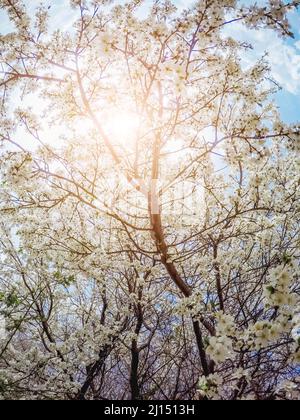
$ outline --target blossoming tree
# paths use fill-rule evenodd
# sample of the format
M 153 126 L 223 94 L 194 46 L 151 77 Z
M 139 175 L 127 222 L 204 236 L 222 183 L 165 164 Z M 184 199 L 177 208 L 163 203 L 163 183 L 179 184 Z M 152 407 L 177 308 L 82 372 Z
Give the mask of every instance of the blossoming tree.
M 243 24 L 252 29 L 272 30 L 280 37 L 292 36 L 287 14 L 299 5 L 299 1 L 268 0 L 265 5 L 244 5 L 234 0 L 201 0 L 183 11 L 177 10 L 175 1 L 143 1 L 71 0 L 68 4 L 72 24 L 60 29 L 47 0 L 34 8 L 19 0 L 0 0 L 0 8 L 9 18 L 11 29 L 0 36 L 1 149 L 0 156 L 0 310 L 7 329 L 0 341 L 0 395 L 2 399 L 233 399 L 299 399 L 300 324 L 299 277 L 299 153 L 300 126 L 283 124 L 273 98 L 278 86 L 271 76 L 266 56 L 248 66 L 242 59 L 251 46 L 229 37 L 231 25 Z

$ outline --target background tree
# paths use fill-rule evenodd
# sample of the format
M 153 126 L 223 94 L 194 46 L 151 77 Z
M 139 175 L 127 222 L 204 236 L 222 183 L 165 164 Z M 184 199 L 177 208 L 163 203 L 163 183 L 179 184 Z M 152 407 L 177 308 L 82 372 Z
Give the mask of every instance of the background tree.
M 124 5 L 109 1 L 71 1 L 69 7 L 75 23 L 67 31 L 56 28 L 46 1 L 33 12 L 19 0 L 1 0 L 0 6 L 9 16 L 13 32 L 1 36 L 1 103 L 0 280 L 2 311 L 7 323 L 7 337 L 0 343 L 0 395 L 5 399 L 249 399 L 288 399 L 299 398 L 299 192 L 299 126 L 283 125 L 272 97 L 279 86 L 270 79 L 270 70 L 265 57 L 247 68 L 243 63 L 243 55 L 250 46 L 228 37 L 223 29 L 239 22 L 251 28 L 272 29 L 283 37 L 292 36 L 286 13 L 299 5 L 299 1 L 270 0 L 266 5 L 245 6 L 233 0 L 199 1 L 181 13 L 172 1 L 130 1 Z

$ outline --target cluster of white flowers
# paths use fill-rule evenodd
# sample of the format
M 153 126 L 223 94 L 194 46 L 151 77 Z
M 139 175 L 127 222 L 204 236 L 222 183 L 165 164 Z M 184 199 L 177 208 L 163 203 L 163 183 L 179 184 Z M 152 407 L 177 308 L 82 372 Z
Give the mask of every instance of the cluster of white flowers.
M 203 309 L 203 298 L 202 293 L 199 292 L 195 293 L 190 297 L 181 299 L 177 305 L 176 304 L 175 312 L 176 314 L 181 316 L 185 316 L 189 315 L 193 317 L 199 317 L 200 314 Z
M 265 286 L 265 291 L 264 293 L 267 305 L 275 307 L 281 307 L 285 305 L 292 306 L 296 305 L 296 295 L 290 292 L 290 287 L 293 279 L 293 275 L 291 271 L 291 267 L 285 266 L 279 266 L 271 271 L 269 277 L 269 281 L 267 286 Z
M 220 336 L 218 337 L 211 337 L 209 340 L 209 345 L 206 350 L 207 350 L 207 354 L 211 357 L 211 359 L 217 363 L 221 363 L 230 358 L 233 357 L 233 353 L 232 340 L 228 337 L 224 336 Z
M 179 93 L 183 90 L 185 86 L 185 82 L 187 78 L 187 67 L 183 64 L 177 63 L 173 61 L 167 61 L 161 65 L 160 72 L 160 76 L 162 80 L 166 80 L 170 82 L 170 85 L 175 87 L 175 91 Z
M 228 336 L 232 336 L 235 334 L 236 326 L 233 316 L 224 313 L 224 312 L 221 311 L 215 314 L 217 322 L 216 330 L 217 334 L 217 335 L 221 336 L 223 335 Z
M 294 350 L 293 361 L 298 365 L 300 362 L 300 313 L 298 313 L 293 317 L 292 324 L 292 331 L 291 333 L 292 337 L 295 342 L 294 346 Z
M 281 394 L 282 393 L 290 400 L 299 400 L 299 384 L 298 384 L 295 382 L 287 380 L 281 383 L 277 390 L 277 393 Z
M 0 9 L 4 7 L 6 7 L 10 18 L 14 23 L 21 34 L 26 32 L 28 30 L 28 26 L 29 26 L 31 22 L 28 12 L 27 14 L 26 6 L 21 2 L 15 0 L 13 1 L 1 1 L 0 4 Z
M 166 27 L 165 23 L 160 22 L 160 23 L 153 22 L 151 26 L 151 31 L 152 29 L 151 35 L 155 38 L 161 39 L 167 32 L 168 30 L 167 25 Z
M 222 385 L 222 378 L 220 375 L 216 374 L 212 374 L 207 377 L 203 376 L 200 379 L 198 384 L 199 394 L 201 397 L 205 397 L 211 399 L 211 400 L 218 399 L 219 395 L 220 395 L 219 390 L 219 389 Z
M 265 321 L 259 321 L 252 326 L 247 332 L 251 335 L 252 332 L 253 341 L 249 340 L 248 345 L 252 343 L 255 348 L 260 349 L 268 346 L 272 342 L 273 342 L 279 338 L 282 331 L 280 323 L 274 323 Z
M 232 316 L 228 315 L 221 311 L 216 314 L 217 325 L 216 328 L 216 335 L 209 339 L 209 344 L 206 350 L 209 356 L 217 363 L 221 363 L 230 358 L 233 357 L 233 342 L 231 337 L 235 336 L 236 325 Z
M 108 31 L 103 32 L 98 36 L 97 41 L 97 50 L 99 51 L 100 55 L 101 56 L 105 57 L 109 57 L 112 52 L 112 48 L 115 41 L 115 37 L 112 32 Z
M 87 5 L 87 1 L 85 0 L 70 0 L 70 4 L 72 8 L 77 8 L 79 6 L 83 7 L 84 9 Z
M 290 35 L 290 25 L 286 15 L 290 8 L 283 1 L 279 0 L 270 0 L 268 7 L 263 7 L 257 4 L 251 5 L 247 11 L 247 13 L 245 16 L 245 10 L 242 11 L 242 14 L 245 18 L 246 23 L 251 27 L 256 27 L 261 24 L 267 25 L 267 26 L 272 28 L 278 30 L 282 36 Z M 293 2 L 296 6 L 297 1 Z
M 298 153 L 300 152 L 300 127 L 296 126 L 297 127 L 291 127 L 291 131 L 294 133 L 290 136 L 291 139 L 289 143 L 289 147 L 294 151 Z
M 0 162 L 1 167 L 3 170 L 2 187 L 10 189 L 11 188 L 20 191 L 24 190 L 24 183 L 26 183 L 27 188 L 34 187 L 33 183 L 32 174 L 32 158 L 30 153 L 18 152 L 8 152 L 1 155 Z

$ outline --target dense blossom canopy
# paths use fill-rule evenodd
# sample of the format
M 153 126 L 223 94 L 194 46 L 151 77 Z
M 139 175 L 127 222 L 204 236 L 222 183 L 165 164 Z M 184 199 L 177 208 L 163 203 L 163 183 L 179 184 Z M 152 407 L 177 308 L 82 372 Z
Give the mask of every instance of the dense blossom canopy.
M 47 0 L 33 9 L 20 0 L 0 0 L 0 8 L 10 19 L 11 31 L 0 34 L 0 315 L 6 326 L 0 337 L 0 399 L 232 399 L 299 399 L 300 327 L 299 246 L 299 154 L 300 126 L 283 124 L 273 96 L 279 86 L 272 78 L 266 56 L 248 65 L 242 59 L 251 45 L 234 40 L 226 29 L 239 22 L 251 29 L 271 30 L 282 38 L 292 36 L 287 15 L 300 1 L 271 0 L 250 5 L 234 0 L 200 0 L 182 12 L 169 0 L 148 1 L 72 0 L 68 4 L 71 24 L 59 29 Z

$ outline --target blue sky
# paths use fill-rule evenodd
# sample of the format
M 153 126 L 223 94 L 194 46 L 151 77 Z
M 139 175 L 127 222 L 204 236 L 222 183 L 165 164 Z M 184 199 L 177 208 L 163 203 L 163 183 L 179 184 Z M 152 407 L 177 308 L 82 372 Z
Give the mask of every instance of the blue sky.
M 298 88 L 294 94 L 290 93 L 285 88 L 278 96 L 278 100 L 281 110 L 282 115 L 285 121 L 291 122 L 300 121 L 300 88 Z M 286 40 L 286 44 L 297 50 L 295 52 L 300 58 L 300 11 L 289 16 L 292 23 L 293 29 L 295 35 L 295 39 Z M 300 64 L 298 64 L 298 79 L 300 82 Z
M 291 13 L 289 17 L 292 24 L 295 35 L 295 39 L 283 40 L 276 36 L 273 31 L 268 31 L 264 30 L 258 31 L 249 30 L 241 25 L 232 25 L 229 32 L 233 37 L 249 42 L 254 46 L 254 50 L 244 57 L 246 61 L 251 62 L 258 59 L 263 55 L 265 51 L 268 51 L 271 65 L 273 78 L 280 83 L 283 89 L 276 97 L 276 101 L 280 107 L 282 117 L 286 123 L 295 123 L 300 120 L 300 11 Z M 48 0 L 52 7 L 52 12 L 55 17 L 55 25 L 62 29 L 70 26 L 72 22 L 70 18 L 70 10 L 66 5 L 66 0 Z M 9 23 L 6 15 L 0 11 L 0 34 L 9 31 Z M 180 7 L 186 7 L 190 4 L 194 3 L 194 0 L 175 0 Z M 40 0 L 30 0 L 30 7 L 36 7 L 40 2 Z M 252 0 L 243 0 L 248 3 L 253 2 Z M 120 0 L 120 3 L 124 2 Z

